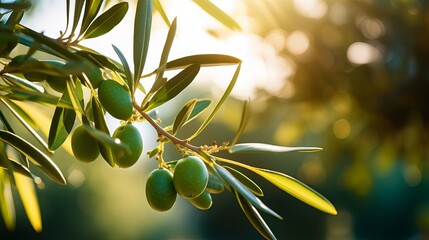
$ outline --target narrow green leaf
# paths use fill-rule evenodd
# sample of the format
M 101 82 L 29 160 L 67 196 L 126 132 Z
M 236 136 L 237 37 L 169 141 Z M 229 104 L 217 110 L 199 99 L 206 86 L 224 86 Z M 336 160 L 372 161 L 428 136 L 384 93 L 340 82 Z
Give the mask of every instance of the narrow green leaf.
M 2 216 L 3 221 L 6 227 L 9 231 L 13 231 L 15 229 L 16 219 L 15 209 L 13 199 L 12 189 L 10 180 L 9 176 L 5 170 L 1 168 L 0 169 L 0 209 Z
M 110 137 L 110 133 L 106 122 L 104 117 L 104 113 L 102 109 L 101 105 L 96 98 L 92 97 L 92 106 L 94 121 L 95 128 L 103 132 Z M 113 167 L 115 166 L 115 164 L 111 150 L 111 148 L 104 144 L 100 143 L 99 146 L 100 153 L 109 165 Z
M 253 205 L 258 208 L 258 209 L 267 213 L 279 219 L 283 218 L 268 207 L 258 198 L 249 190 L 241 183 L 227 170 L 223 167 L 217 164 L 213 166 L 215 167 L 217 173 L 233 188 Z
M 61 184 L 65 185 L 66 181 L 64 177 L 59 169 L 51 159 L 44 153 L 19 136 L 8 131 L 0 130 L 0 140 L 8 144 L 23 154 L 42 170 L 53 180 Z
M 253 226 L 261 235 L 267 239 L 276 239 L 276 238 L 269 227 L 264 220 L 255 207 L 247 200 L 236 191 L 235 190 L 233 191 L 241 208 L 250 222 Z
M 194 79 L 198 73 L 200 69 L 199 65 L 191 65 L 179 73 L 167 82 L 163 87 L 159 89 L 145 106 L 145 112 L 159 106 L 172 99 L 187 87 Z
M 69 93 L 70 100 L 73 106 L 74 110 L 82 114 L 84 113 L 83 106 L 83 93 L 82 86 L 81 82 L 70 77 L 71 78 L 68 78 L 66 83 L 67 87 L 68 95 Z
M 49 94 L 32 91 L 10 87 L 4 86 L 0 86 L 0 90 L 8 92 L 11 92 L 5 95 L 0 95 L 0 98 L 13 99 L 11 100 L 28 101 L 33 102 L 44 103 L 54 105 L 58 105 L 67 108 L 73 108 L 73 107 L 70 102 L 59 101 L 59 98 L 55 96 Z
M 303 152 L 311 152 L 323 150 L 322 148 L 316 147 L 290 147 L 273 145 L 261 143 L 240 143 L 242 144 L 237 144 L 231 147 L 229 150 L 230 153 L 240 153 L 238 152 L 245 153 L 263 152 L 270 153 L 275 153 L 296 152 L 294 151 Z
M 6 73 L 1 76 L 1 77 L 3 80 L 4 81 L 9 85 L 15 86 L 15 87 L 27 90 L 36 91 L 43 93 L 45 92 L 44 88 L 39 85 L 38 85 L 27 80 L 16 76 L 11 74 Z
M 31 122 L 34 126 L 35 124 L 30 116 L 22 109 L 11 101 L 7 99 L 0 99 L 1 101 L 10 111 L 18 120 L 36 139 L 43 146 L 44 146 L 47 151 L 49 151 L 48 145 L 47 145 L 45 141 L 36 131 L 31 125 Z
M 66 0 L 66 26 L 64 32 L 61 34 L 65 34 L 67 31 L 69 27 L 70 23 L 70 0 Z
M 183 126 L 188 119 L 196 104 L 197 100 L 198 99 L 191 99 L 191 100 L 187 102 L 179 112 L 176 117 L 173 124 L 173 135 L 176 135 L 177 131 Z
M 284 191 L 290 194 L 296 198 L 308 204 L 313 207 L 329 214 L 336 215 L 337 211 L 331 202 L 314 190 L 298 180 L 282 173 L 264 169 L 257 168 L 253 168 L 252 171 L 263 177 L 270 182 Z
M 11 170 L 11 172 L 15 172 L 34 179 L 34 177 L 33 175 L 27 167 L 9 158 L 8 160 L 7 158 L 7 167 L 4 163 L 3 165 L 3 161 L 0 161 L 0 169 L 3 168 L 9 170 Z M 3 141 L 2 144 L 4 144 Z M 5 157 L 7 157 L 6 155 Z
M 88 28 L 82 38 L 87 39 L 97 37 L 105 34 L 113 29 L 117 25 L 122 21 L 128 10 L 128 2 L 120 2 L 113 6 L 94 20 Z
M 192 0 L 198 5 L 205 11 L 217 20 L 229 28 L 233 30 L 241 30 L 241 28 L 239 24 L 232 18 L 227 14 L 220 9 L 210 1 L 208 0 Z
M 191 121 L 196 118 L 203 112 L 211 105 L 212 101 L 211 99 L 198 99 L 198 100 L 195 105 L 192 112 L 191 113 L 188 119 L 184 125 L 185 125 Z
M 26 213 L 29 220 L 33 228 L 37 232 L 42 232 L 42 222 L 40 210 L 33 179 L 28 177 L 14 172 L 15 184 L 22 202 Z
M 160 14 L 162 18 L 167 25 L 168 26 L 169 26 L 170 28 L 171 24 L 165 11 L 161 4 L 160 0 L 153 0 L 153 5 L 154 9 L 156 9 Z
M 85 3 L 85 8 L 83 17 L 81 25 L 80 34 L 78 35 L 82 35 L 87 29 L 89 25 L 94 19 L 97 15 L 100 9 L 103 2 L 102 0 L 86 0 Z
M 138 84 L 143 71 L 147 55 L 149 43 L 152 21 L 152 0 L 138 0 L 137 3 L 135 19 L 134 28 L 133 54 L 134 64 L 134 83 L 135 89 Z
M 238 78 L 239 73 L 241 68 L 241 63 L 239 63 L 232 79 L 224 93 L 218 103 L 215 107 L 211 113 L 207 118 L 202 124 L 198 130 L 190 137 L 188 138 L 189 142 L 191 140 L 200 134 L 211 121 L 219 109 L 228 97 L 232 90 Z
M 254 194 L 261 197 L 264 195 L 262 190 L 258 185 L 245 175 L 237 170 L 233 168 L 226 166 L 222 166 L 225 168 L 238 180 L 245 186 Z
M 81 14 L 85 0 L 75 0 L 75 4 L 74 11 L 72 27 L 70 35 L 70 38 L 73 38 L 75 35 L 75 31 L 78 25 L 78 24 Z
M 231 141 L 231 146 L 234 146 L 238 140 L 245 128 L 248 122 L 250 115 L 250 101 L 248 100 L 246 100 L 243 105 L 243 107 L 241 119 L 237 132 L 232 142 Z
M 232 65 L 241 63 L 241 60 L 237 58 L 228 55 L 218 54 L 199 54 L 197 55 L 193 55 L 173 60 L 167 63 L 166 68 L 167 70 L 181 69 L 193 64 L 198 64 L 202 67 L 219 66 Z
M 56 107 L 51 123 L 48 138 L 48 146 L 50 150 L 55 150 L 59 148 L 65 141 L 71 132 L 76 118 L 76 114 L 74 110 L 60 107 Z M 63 94 L 62 99 L 69 101 L 71 100 L 67 91 L 66 90 Z
M 128 63 L 125 57 L 118 47 L 114 46 L 116 45 L 112 45 L 113 48 L 118 56 L 119 57 L 124 69 L 128 87 L 133 95 L 134 95 L 134 78 L 132 74 Z

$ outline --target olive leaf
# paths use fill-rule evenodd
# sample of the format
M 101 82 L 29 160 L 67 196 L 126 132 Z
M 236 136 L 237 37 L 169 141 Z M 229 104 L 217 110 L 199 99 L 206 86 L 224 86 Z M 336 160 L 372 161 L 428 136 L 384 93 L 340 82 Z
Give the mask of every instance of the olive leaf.
M 240 143 L 242 144 L 237 144 L 231 147 L 229 150 L 230 153 L 249 153 L 258 152 L 275 153 L 296 152 L 294 151 L 303 152 L 311 152 L 324 150 L 322 148 L 318 147 L 290 147 L 273 145 L 261 143 Z
M 270 182 L 284 191 L 290 194 L 296 198 L 308 204 L 313 207 L 329 214 L 336 215 L 337 211 L 331 202 L 314 190 L 298 180 L 287 175 L 282 173 L 264 169 L 257 168 L 253 168 L 252 171 L 263 177 Z
M 242 61 L 239 59 L 228 55 L 218 54 L 196 54 L 198 55 L 193 55 L 184 57 L 170 61 L 166 64 L 166 69 L 171 70 L 184 68 L 190 65 L 195 64 L 199 64 L 201 67 L 220 66 L 239 64 Z
M 106 135 L 110 136 L 110 133 L 106 122 L 104 117 L 104 113 L 101 105 L 98 100 L 93 95 L 91 101 L 92 106 L 94 122 L 95 128 L 100 131 L 105 133 Z M 115 166 L 115 164 L 111 150 L 111 148 L 106 144 L 104 144 L 100 142 L 99 147 L 100 153 L 109 165 L 113 167 Z
M 0 140 L 8 144 L 18 151 L 23 154 L 42 170 L 53 180 L 65 186 L 66 181 L 63 175 L 59 169 L 56 165 L 46 154 L 41 151 L 19 136 L 15 134 L 8 131 L 0 130 Z
M 276 239 L 276 238 L 269 227 L 264 220 L 255 207 L 246 199 L 237 192 L 237 191 L 233 190 L 234 195 L 235 195 L 240 206 L 243 211 L 250 222 L 261 235 L 267 239 Z
M 257 196 L 262 196 L 264 195 L 262 190 L 258 185 L 245 175 L 237 170 L 231 167 L 227 166 L 222 166 L 226 169 L 238 180 L 245 186 L 254 194 Z
M 82 38 L 83 39 L 87 39 L 97 37 L 105 34 L 113 29 L 117 25 L 122 21 L 128 10 L 128 2 L 120 2 L 113 6 L 98 17 L 93 21 L 86 31 Z
M 84 113 L 83 106 L 83 91 L 81 82 L 79 80 L 75 81 L 72 77 L 69 77 L 66 82 L 67 88 L 68 93 L 70 97 L 70 102 L 71 102 L 74 109 L 76 111 L 82 114 Z
M 196 104 L 197 100 L 198 99 L 191 99 L 191 100 L 187 102 L 179 112 L 176 117 L 173 124 L 173 130 L 172 128 L 173 134 L 174 135 L 176 135 L 177 131 L 182 127 L 189 118 L 189 117 L 193 110 Z
M 39 204 L 35 189 L 34 184 L 33 178 L 28 177 L 14 172 L 15 184 L 22 202 L 24 209 L 31 224 L 33 228 L 36 232 L 42 232 L 42 222 Z
M 2 216 L 3 221 L 5 224 L 6 228 L 10 231 L 14 230 L 16 222 L 16 216 L 13 197 L 12 190 L 11 182 L 9 176 L 5 170 L 1 168 L 0 169 L 0 209 Z
M 215 164 L 214 167 L 216 171 L 222 178 L 225 181 L 241 195 L 246 199 L 253 205 L 260 210 L 265 212 L 279 219 L 282 219 L 282 217 L 268 207 L 258 198 L 232 175 L 230 172 L 223 167 L 219 165 Z
M 48 138 L 48 146 L 50 150 L 55 150 L 59 148 L 64 142 L 67 138 L 71 132 L 76 118 L 76 114 L 74 110 L 61 107 L 56 107 L 51 123 Z M 70 98 L 67 90 L 62 94 L 62 99 L 70 101 Z
M 83 16 L 81 25 L 80 34 L 78 35 L 82 35 L 87 29 L 90 24 L 94 19 L 98 13 L 100 9 L 103 2 L 103 0 L 86 0 L 85 3 L 85 8 Z
M 167 25 L 168 26 L 169 26 L 170 28 L 171 24 L 164 9 L 161 4 L 160 0 L 153 0 L 153 5 L 154 9 L 156 9 L 159 13 L 164 21 Z
M 7 160 L 7 165 L 2 162 L 4 161 L 0 161 L 0 169 L 3 168 L 9 170 L 11 171 L 9 172 L 15 172 L 34 179 L 34 176 L 27 167 L 22 164 L 19 163 L 9 158 Z M 7 156 L 5 153 L 4 157 L 7 158 Z M 2 144 L 4 144 L 3 141 Z
M 145 112 L 159 106 L 170 100 L 176 96 L 186 88 L 194 79 L 198 73 L 200 69 L 200 65 L 191 65 L 179 73 L 171 79 L 162 87 L 157 91 L 149 101 L 144 108 Z
M 21 108 L 17 105 L 15 104 L 11 101 L 7 99 L 0 99 L 0 100 L 10 111 L 16 118 L 36 139 L 48 152 L 49 148 L 45 141 L 36 131 L 33 127 L 35 124 L 32 118 Z
M 126 80 L 127 85 L 131 92 L 132 96 L 134 95 L 134 79 L 132 74 L 128 63 L 125 57 L 118 47 L 114 46 L 116 45 L 112 45 L 122 64 L 125 72 Z
M 27 80 L 11 74 L 6 73 L 1 76 L 1 78 L 9 85 L 11 85 L 16 87 L 19 88 L 32 91 L 37 91 L 43 93 L 45 92 L 44 88 L 39 85 L 38 85 Z
M 151 29 L 152 21 L 152 0 L 138 0 L 137 3 L 135 19 L 134 26 L 133 57 L 134 61 L 134 90 L 138 84 L 144 68 L 145 63 L 148 50 Z
M 232 142 L 231 141 L 231 146 L 234 146 L 238 140 L 245 128 L 247 124 L 250 117 L 250 102 L 251 101 L 247 100 L 245 101 L 244 101 L 242 113 L 241 119 L 238 130 Z
M 191 136 L 188 139 L 189 142 L 191 140 L 200 134 L 208 125 L 211 121 L 219 109 L 228 97 L 236 83 L 241 67 L 241 63 L 239 63 L 233 77 L 224 93 L 219 101 L 213 110 L 210 114 L 201 125 L 199 129 Z
M 229 28 L 233 30 L 241 30 L 241 28 L 239 24 L 232 18 L 220 9 L 210 1 L 208 0 L 192 0 L 209 14 L 217 20 Z
M 74 13 L 72 27 L 71 32 L 69 36 L 72 37 L 75 35 L 75 31 L 78 25 L 79 20 L 82 12 L 85 0 L 75 0 Z

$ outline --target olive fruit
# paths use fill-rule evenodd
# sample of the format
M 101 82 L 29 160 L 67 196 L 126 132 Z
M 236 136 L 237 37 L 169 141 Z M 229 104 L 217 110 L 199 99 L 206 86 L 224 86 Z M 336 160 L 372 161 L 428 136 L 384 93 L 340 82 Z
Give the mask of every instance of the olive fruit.
M 97 66 L 94 64 L 92 64 L 91 69 L 85 72 L 84 72 L 91 84 L 94 89 L 98 88 L 103 80 L 104 80 L 101 69 Z
M 119 127 L 113 132 L 113 137 L 121 140 L 121 142 L 129 146 L 129 151 L 121 149 L 113 149 L 113 158 L 115 162 L 118 166 L 122 168 L 126 168 L 131 166 L 135 164 L 140 157 L 143 150 L 143 141 L 140 134 L 139 130 L 135 126 L 131 124 L 126 124 Z
M 212 194 L 216 194 L 220 193 L 224 191 L 224 186 L 219 178 L 214 174 L 210 172 L 209 171 L 208 185 L 207 183 L 206 191 L 207 191 Z
M 98 146 L 97 140 L 90 135 L 87 131 L 83 125 L 79 125 L 74 131 L 72 135 L 71 141 L 71 145 L 73 153 L 76 158 L 77 159 L 84 162 L 91 162 L 95 160 L 99 155 L 100 154 Z
M 14 57 L 9 64 L 12 66 L 13 65 L 18 66 L 16 65 L 20 65 L 25 62 L 36 62 L 39 60 L 31 56 L 28 57 L 27 55 L 18 55 Z M 26 79 L 33 82 L 40 82 L 44 80 L 45 80 L 46 75 L 41 73 L 35 72 L 24 72 L 23 74 Z
M 62 76 L 64 77 L 48 75 L 46 77 L 46 82 L 48 83 L 50 87 L 56 91 L 63 93 L 67 87 L 66 78 L 66 77 Z M 49 63 L 57 67 L 63 67 L 64 65 L 64 63 L 57 61 L 49 61 Z
M 202 160 L 197 157 L 193 156 L 189 156 L 179 160 L 176 165 L 174 170 L 173 179 L 174 186 L 177 192 L 183 197 L 189 199 L 197 197 L 204 191 L 207 185 L 209 176 L 208 171 Z
M 188 200 L 197 208 L 203 210 L 208 210 L 211 206 L 213 202 L 212 203 L 212 198 L 209 192 L 205 191 L 198 196 L 198 197 L 191 199 Z
M 170 209 L 174 204 L 176 200 L 177 194 L 174 187 L 173 182 L 173 174 L 166 169 L 154 169 L 150 174 L 147 180 L 146 185 L 146 197 L 149 204 L 154 210 L 161 211 L 166 211 Z
M 98 94 L 100 102 L 109 114 L 118 119 L 126 120 L 132 115 L 133 109 L 131 96 L 127 90 L 117 82 L 113 80 L 105 80 L 107 81 L 102 81 L 98 89 Z

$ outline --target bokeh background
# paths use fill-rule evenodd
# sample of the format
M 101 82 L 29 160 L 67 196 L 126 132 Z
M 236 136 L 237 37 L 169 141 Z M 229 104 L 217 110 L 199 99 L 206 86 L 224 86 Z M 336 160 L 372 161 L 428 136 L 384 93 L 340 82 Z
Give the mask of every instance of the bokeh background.
M 261 199 L 284 217 L 283 222 L 266 215 L 267 221 L 279 239 L 425 239 L 429 237 L 429 181 L 428 176 L 429 130 L 429 2 L 424 0 L 263 0 L 213 1 L 241 25 L 243 31 L 233 31 L 214 20 L 190 0 L 164 0 L 163 4 L 169 17 L 178 17 L 178 33 L 169 59 L 200 53 L 223 53 L 241 58 L 243 62 L 241 74 L 232 95 L 210 126 L 195 140 L 195 144 L 209 144 L 214 140 L 218 142 L 231 141 L 238 127 L 243 99 L 251 98 L 252 115 L 247 129 L 239 140 L 243 142 L 261 142 L 290 146 L 319 146 L 324 148 L 323 152 L 310 153 L 233 155 L 233 159 L 248 164 L 283 172 L 299 179 L 327 197 L 337 208 L 338 216 L 329 216 L 304 204 L 266 182 L 260 177 L 248 173 L 264 190 L 265 196 Z M 10 233 L 0 224 L 0 239 L 262 239 L 247 220 L 231 194 L 227 192 L 214 196 L 214 204 L 209 211 L 200 211 L 181 198 L 170 212 L 160 213 L 151 210 L 146 201 L 144 190 L 146 175 L 157 166 L 155 161 L 144 156 L 136 165 L 129 169 L 110 168 L 101 158 L 90 164 L 76 162 L 64 151 L 59 151 L 55 158 L 70 184 L 64 188 L 42 177 L 38 192 L 43 218 L 44 230 L 39 235 L 33 232 L 18 200 L 17 207 L 18 221 L 15 232 Z M 177 97 L 177 101 L 159 109 L 159 115 L 165 124 L 170 123 L 182 105 L 193 97 L 209 97 L 218 99 L 232 77 L 235 67 L 214 67 L 203 70 L 189 91 Z M 37 0 L 22 23 L 54 37 L 65 25 L 65 1 Z M 132 60 L 132 21 L 135 7 L 131 7 L 126 19 L 106 38 L 90 40 L 84 43 L 115 58 L 111 44 L 115 44 Z M 156 12 L 146 71 L 156 68 L 168 28 Z M 156 133 L 143 122 L 140 126 L 145 143 L 145 152 L 155 147 Z M 195 124 L 186 127 L 183 136 L 188 136 L 199 126 Z M 179 157 L 172 148 L 166 158 L 175 159 Z M 109 119 L 112 130 L 120 123 Z

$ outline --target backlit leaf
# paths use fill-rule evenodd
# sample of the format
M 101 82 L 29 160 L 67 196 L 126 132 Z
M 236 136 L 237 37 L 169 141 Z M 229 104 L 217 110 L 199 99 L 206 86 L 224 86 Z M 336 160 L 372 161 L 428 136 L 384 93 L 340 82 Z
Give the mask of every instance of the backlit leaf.
M 240 143 L 242 144 L 237 144 L 231 147 L 229 151 L 231 153 L 235 153 L 244 152 L 248 153 L 259 152 L 275 153 L 296 152 L 294 151 L 303 152 L 311 152 L 323 150 L 322 148 L 316 147 L 290 147 L 273 145 L 261 143 Z
M 98 17 L 94 20 L 88 28 L 83 37 L 85 39 L 97 37 L 105 34 L 113 29 L 117 25 L 122 21 L 128 10 L 128 2 L 120 2 L 113 6 Z
M 296 198 L 308 204 L 313 207 L 329 214 L 336 215 L 337 213 L 336 209 L 331 203 L 331 202 L 314 190 L 298 180 L 282 173 L 277 172 L 265 169 L 253 168 L 252 171 L 263 177 L 270 182 L 284 191 L 290 194 Z
M 112 45 L 122 64 L 124 69 L 128 87 L 133 95 L 135 91 L 134 90 L 134 79 L 132 74 L 128 63 L 125 57 L 118 47 L 114 46 L 116 45 Z
M 22 89 L 34 91 L 37 91 L 43 93 L 45 92 L 44 88 L 39 85 L 33 83 L 25 79 L 15 76 L 11 74 L 6 73 L 2 75 L 2 79 L 9 85 L 12 85 Z
M 23 175 L 14 173 L 15 184 L 22 202 L 26 213 L 29 220 L 33 228 L 37 232 L 42 232 L 42 222 L 38 200 L 35 189 L 33 179 Z
M 168 26 L 170 27 L 171 24 L 161 3 L 160 0 L 153 0 L 153 5 L 154 9 L 156 9 L 159 13 L 164 21 L 167 25 Z
M 66 181 L 63 175 L 59 169 L 53 161 L 44 153 L 19 136 L 8 131 L 0 130 L 0 140 L 8 144 L 23 154 L 42 170 L 53 180 L 65 186 Z
M 96 98 L 93 97 L 91 102 L 92 104 L 93 115 L 95 128 L 102 132 L 106 133 L 105 134 L 110 136 L 110 133 L 106 122 L 104 117 L 104 113 L 102 109 L 101 105 Z M 113 167 L 115 164 L 112 153 L 110 147 L 104 144 L 100 143 L 99 146 L 100 153 L 109 165 Z
M 103 0 L 86 0 L 85 3 L 85 8 L 83 17 L 81 25 L 80 34 L 78 35 L 82 35 L 87 29 L 89 25 L 94 19 L 98 13 L 100 9 L 103 2 Z
M 223 24 L 229 28 L 233 30 L 241 30 L 241 28 L 237 22 L 231 17 L 220 9 L 210 1 L 208 0 L 192 0 L 209 14 Z
M 198 73 L 200 69 L 199 65 L 191 65 L 179 73 L 167 82 L 163 87 L 159 89 L 145 106 L 145 111 L 152 109 L 159 106 L 172 99 L 187 87 L 194 79 Z
M 9 231 L 11 231 L 15 229 L 16 219 L 15 209 L 13 201 L 12 189 L 10 179 L 8 174 L 4 169 L 0 168 L 0 209 L 2 216 L 3 221 L 6 227 Z
M 250 101 L 248 100 L 246 100 L 243 105 L 243 107 L 241 119 L 237 132 L 232 142 L 231 141 L 231 146 L 234 146 L 238 140 L 245 128 L 247 124 L 250 117 Z

